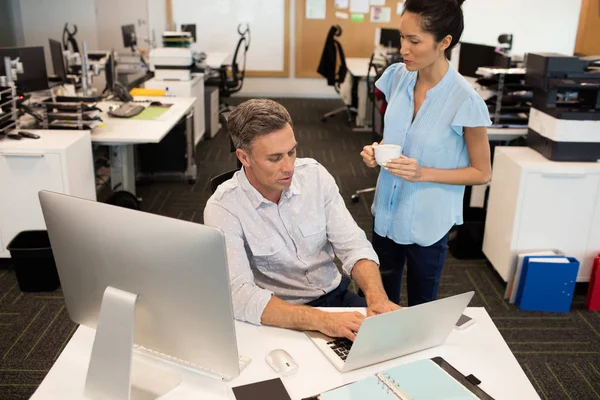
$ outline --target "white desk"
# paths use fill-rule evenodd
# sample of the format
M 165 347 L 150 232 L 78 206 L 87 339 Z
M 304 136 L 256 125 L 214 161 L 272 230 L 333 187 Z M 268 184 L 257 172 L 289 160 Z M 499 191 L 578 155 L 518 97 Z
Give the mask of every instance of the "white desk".
M 281 379 L 294 400 L 319 393 L 345 383 L 357 380 L 389 367 L 419 359 L 442 356 L 465 375 L 473 374 L 482 381 L 480 387 L 497 400 L 531 400 L 539 397 L 484 308 L 469 308 L 464 312 L 478 321 L 473 326 L 463 332 L 453 331 L 445 345 L 347 373 L 339 373 L 302 332 L 262 326 L 258 327 L 236 321 L 239 354 L 252 358 L 252 362 L 244 369 L 239 377 L 229 382 L 223 382 L 186 371 L 182 373 L 184 377 L 181 385 L 160 399 L 234 399 L 229 387 L 231 387 L 277 377 L 263 359 L 269 351 L 278 348 L 286 349 L 297 361 L 299 369 L 295 375 Z M 63 400 L 82 399 L 88 364 L 95 330 L 80 326 L 33 396 L 33 400 L 59 399 Z M 134 359 L 141 359 L 145 357 L 136 353 Z M 178 369 L 170 366 L 165 368 Z
M 354 79 L 356 79 L 358 84 L 357 91 L 357 98 L 358 102 L 357 107 L 356 125 L 360 127 L 367 127 L 372 123 L 369 110 L 368 85 L 366 78 L 369 71 L 370 58 L 346 58 L 346 66 L 349 73 L 341 89 L 342 98 L 346 104 L 352 104 L 352 87 L 354 83 Z
M 149 97 L 135 97 L 136 100 L 160 101 L 172 105 L 168 111 L 156 120 L 141 120 L 121 118 L 113 118 L 106 114 L 110 105 L 118 103 L 110 101 L 96 104 L 103 112 L 100 116 L 106 125 L 93 129 L 91 136 L 91 141 L 96 144 L 111 146 L 111 186 L 122 185 L 119 189 L 128 191 L 135 194 L 135 170 L 133 144 L 159 143 L 182 118 L 187 115 L 193 115 L 193 108 L 196 98 L 172 97 L 165 98 Z M 196 176 L 195 164 L 193 155 L 194 151 L 192 132 L 188 131 L 187 143 L 188 164 L 185 176 L 194 180 Z
M 231 54 L 227 52 L 207 52 L 206 55 L 206 59 L 205 61 L 206 65 L 213 69 L 219 69 L 223 65 L 228 63 L 232 61 L 231 58 Z

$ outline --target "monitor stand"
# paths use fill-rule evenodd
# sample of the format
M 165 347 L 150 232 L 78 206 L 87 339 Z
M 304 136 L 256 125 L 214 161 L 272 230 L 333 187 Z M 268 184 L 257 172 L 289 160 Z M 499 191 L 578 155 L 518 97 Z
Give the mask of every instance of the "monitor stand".
M 104 292 L 85 385 L 85 396 L 91 399 L 98 400 L 109 399 L 113 400 L 148 399 L 155 399 L 169 392 L 181 383 L 181 376 L 149 361 L 133 360 L 133 343 L 135 319 L 135 308 L 138 295 L 124 291 L 108 286 Z

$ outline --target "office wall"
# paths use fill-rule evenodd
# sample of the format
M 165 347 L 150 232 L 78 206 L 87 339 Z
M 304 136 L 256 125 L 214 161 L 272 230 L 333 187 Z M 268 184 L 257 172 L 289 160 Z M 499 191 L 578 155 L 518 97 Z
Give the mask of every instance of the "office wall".
M 5 47 L 24 46 L 24 39 L 23 30 L 19 0 L 0 0 L 0 47 Z
M 64 24 L 68 21 L 70 25 L 76 24 L 78 28 L 77 38 L 79 42 L 86 42 L 89 50 L 97 49 L 98 41 L 95 8 L 94 0 L 20 0 L 20 4 L 24 36 L 24 43 L 28 46 L 35 46 L 44 45 L 46 53 L 46 64 L 49 72 L 52 71 L 48 40 L 50 38 L 62 41 L 62 35 Z
M 463 5 L 465 20 L 465 28 L 462 41 L 490 45 L 496 45 L 498 36 L 503 33 L 510 33 L 514 34 L 513 49 L 513 54 L 523 54 L 527 52 L 554 52 L 572 55 L 574 51 L 582 0 L 466 0 Z
M 149 35 L 151 42 L 154 38 L 156 44 L 159 45 L 161 40 L 161 34 L 165 31 L 166 27 L 166 5 L 165 0 L 148 0 L 148 19 Z
M 233 52 L 239 37 L 236 29 L 239 22 L 249 22 L 251 30 L 251 45 L 248 54 L 246 69 L 252 71 L 282 71 L 284 67 L 284 50 L 285 5 L 288 0 L 173 0 L 173 20 L 178 28 L 181 24 L 196 23 L 198 41 L 193 48 L 208 52 Z
M 148 41 L 150 40 L 148 25 L 148 10 L 150 3 L 146 0 L 95 0 L 98 38 L 98 45 L 99 49 L 106 50 L 114 49 L 118 52 L 123 52 L 127 51 L 123 44 L 121 26 L 132 24 L 136 27 L 137 44 L 136 48 L 143 49 L 147 49 L 151 46 Z M 155 6 L 158 4 L 151 4 Z

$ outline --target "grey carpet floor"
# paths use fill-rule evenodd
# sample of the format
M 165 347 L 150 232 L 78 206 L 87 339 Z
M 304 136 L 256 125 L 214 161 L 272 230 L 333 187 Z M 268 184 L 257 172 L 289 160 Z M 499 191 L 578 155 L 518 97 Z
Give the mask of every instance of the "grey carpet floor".
M 439 296 L 444 297 L 472 290 L 476 293 L 470 306 L 485 307 L 515 356 L 542 399 L 560 399 L 583 400 L 600 398 L 600 313 L 586 310 L 584 304 L 585 293 L 579 293 L 575 296 L 571 313 L 564 314 L 525 312 L 503 301 L 504 284 L 485 260 L 459 260 L 449 254 L 442 277 Z M 0 399 L 28 399 L 42 380 L 74 332 L 76 327 L 69 319 L 61 291 L 46 293 L 20 293 L 13 268 L 0 269 Z M 320 115 L 339 106 L 340 102 L 332 100 L 281 99 L 294 119 L 299 157 L 313 157 L 322 163 L 334 176 L 354 218 L 370 238 L 372 223 L 369 208 L 373 194 L 368 194 L 355 204 L 349 200 L 355 190 L 373 185 L 376 179 L 376 171 L 365 168 L 358 155 L 362 147 L 371 141 L 371 134 L 352 132 L 345 124 L 342 114 L 325 123 L 320 122 Z M 194 185 L 181 182 L 159 183 L 146 183 L 138 185 L 138 194 L 143 197 L 143 209 L 149 212 L 200 223 L 205 203 L 210 196 L 209 177 L 236 167 L 235 158 L 229 151 L 229 140 L 222 131 L 214 139 L 201 142 L 198 148 L 198 179 Z

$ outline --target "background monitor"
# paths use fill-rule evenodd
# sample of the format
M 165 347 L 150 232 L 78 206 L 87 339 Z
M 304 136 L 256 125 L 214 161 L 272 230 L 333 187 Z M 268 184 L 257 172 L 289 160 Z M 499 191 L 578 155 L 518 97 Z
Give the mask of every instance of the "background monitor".
M 181 27 L 181 31 L 184 32 L 189 32 L 191 35 L 193 43 L 194 42 L 196 42 L 196 24 L 182 24 Z
M 401 38 L 400 31 L 397 29 L 385 28 L 381 28 L 380 31 L 379 43 L 378 44 L 383 46 L 388 47 L 399 49 L 401 48 Z
M 477 77 L 476 70 L 480 67 L 491 67 L 495 65 L 496 57 L 496 48 L 493 46 L 461 42 L 460 45 L 460 49 L 458 65 L 458 72 L 464 76 L 473 77 Z
M 509 55 L 507 54 L 496 50 L 495 54 L 493 66 L 495 67 L 502 68 L 510 68 L 511 64 L 511 59 Z
M 137 42 L 135 30 L 135 26 L 132 24 L 127 24 L 129 25 L 125 25 L 121 26 L 123 43 L 124 47 L 133 47 L 137 45 Z
M 62 44 L 58 41 L 49 38 L 49 44 L 52 62 L 54 73 L 56 76 L 66 82 L 66 70 L 64 57 L 63 52 Z
M 19 73 L 16 77 L 16 85 L 19 92 L 24 93 L 49 89 L 44 52 L 43 46 L 33 46 L 31 47 L 22 47 L 4 48 L 0 49 L 0 76 L 6 75 L 4 60 L 5 57 L 9 57 L 13 60 L 19 58 L 23 66 L 23 73 Z
M 68 312 L 73 322 L 96 329 L 104 293 L 107 286 L 138 295 L 135 310 L 134 344 L 195 364 L 197 367 L 228 379 L 239 375 L 239 362 L 224 236 L 220 230 L 203 225 L 41 190 L 39 197 Z

